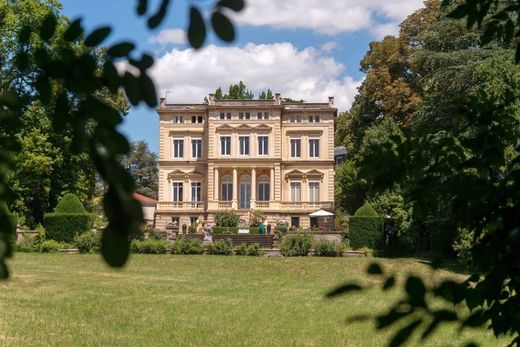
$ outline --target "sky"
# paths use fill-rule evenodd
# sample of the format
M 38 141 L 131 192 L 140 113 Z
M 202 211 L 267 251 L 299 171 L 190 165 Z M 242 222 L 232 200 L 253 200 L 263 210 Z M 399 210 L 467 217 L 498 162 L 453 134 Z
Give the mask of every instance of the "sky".
M 201 103 L 205 96 L 220 86 L 225 92 L 230 84 L 242 81 L 257 95 L 260 91 L 270 89 L 287 97 L 313 102 L 328 102 L 328 96 L 335 96 L 335 104 L 340 112 L 348 110 L 364 75 L 359 69 L 359 63 L 369 47 L 369 42 L 398 33 L 398 24 L 411 13 L 422 6 L 421 0 L 246 0 L 247 8 L 239 13 L 228 12 L 236 26 L 237 38 L 232 44 L 221 43 L 212 32 L 201 50 L 194 50 L 187 45 L 185 32 L 190 1 L 186 0 L 172 1 L 166 18 L 160 26 L 153 30 L 147 29 L 145 17 L 138 17 L 135 11 L 137 0 L 62 0 L 64 14 L 73 20 L 81 16 L 87 32 L 102 25 L 110 25 L 113 30 L 108 40 L 109 44 L 129 39 L 136 44 L 138 53 L 151 52 L 156 58 L 151 74 L 160 97 L 166 96 L 169 103 Z M 158 152 L 159 121 L 156 111 L 145 106 L 139 106 L 131 109 L 120 129 L 131 141 L 146 140 L 153 152 Z M 196 1 L 203 9 L 210 10 L 212 1 Z M 150 2 L 150 8 L 156 10 L 158 0 Z

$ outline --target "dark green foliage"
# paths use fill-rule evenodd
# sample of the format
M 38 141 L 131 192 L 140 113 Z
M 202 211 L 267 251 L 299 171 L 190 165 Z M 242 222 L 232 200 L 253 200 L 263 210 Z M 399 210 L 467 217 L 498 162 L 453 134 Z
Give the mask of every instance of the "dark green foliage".
M 252 234 L 259 234 L 260 232 L 260 228 L 258 227 L 249 227 L 249 233 Z
M 46 230 L 46 238 L 52 240 L 63 242 L 72 242 L 76 236 L 92 229 L 94 220 L 94 216 L 92 214 L 84 213 L 49 213 L 44 216 L 44 223 Z
M 41 242 L 37 242 L 39 241 L 34 237 L 30 238 L 25 238 L 19 243 L 14 246 L 14 250 L 17 252 L 39 252 L 40 250 Z
M 380 216 L 378 214 L 370 204 L 365 204 L 359 208 L 355 213 L 354 216 L 361 217 L 376 217 Z
M 164 241 L 148 239 L 143 241 L 135 240 L 131 241 L 130 249 L 132 253 L 151 254 L 164 254 L 168 253 L 169 249 L 168 250 L 169 245 L 167 241 Z
M 254 244 L 250 244 L 247 248 L 246 255 L 249 256 L 259 256 L 261 255 L 260 246 L 258 243 L 252 243 Z
M 96 253 L 100 252 L 101 246 L 101 233 L 94 231 L 89 231 L 75 237 L 73 244 L 78 249 L 80 253 Z
M 281 243 L 280 248 L 281 254 L 286 257 L 297 256 L 307 256 L 311 248 L 313 243 L 313 239 L 311 235 L 305 234 L 298 235 L 289 235 L 284 237 Z
M 55 209 L 55 213 L 68 213 L 77 214 L 86 213 L 82 203 L 76 195 L 71 193 L 68 193 L 63 196 Z
M 158 184 L 158 178 L 157 174 L 158 170 L 157 155 L 149 150 L 147 142 L 142 141 L 130 143 L 130 151 L 127 155 L 123 157 L 122 162 L 123 166 L 130 172 L 136 184 L 136 192 L 148 197 L 155 199 L 157 198 Z
M 239 222 L 240 218 L 238 214 L 232 211 L 223 211 L 221 212 L 217 212 L 215 215 L 215 220 L 216 226 L 225 227 L 237 227 Z
M 228 233 L 232 233 L 234 234 L 238 233 L 238 227 L 228 227 L 218 226 L 214 226 L 213 229 L 213 233 L 218 234 Z
M 338 251 L 338 247 L 336 242 L 328 241 L 323 240 L 325 241 L 319 241 L 315 242 L 314 246 L 315 256 L 332 257 L 340 256 L 339 252 Z
M 46 240 L 41 243 L 39 250 L 42 253 L 53 253 L 57 252 L 62 249 L 68 249 L 73 248 L 71 244 L 63 242 L 59 242 L 54 240 Z
M 151 231 L 148 236 L 148 239 L 159 241 L 162 240 L 166 240 L 166 235 L 164 232 L 156 231 Z
M 289 228 L 287 221 L 282 223 L 277 223 L 276 228 L 275 226 L 275 231 L 278 237 L 281 238 L 286 234 Z
M 232 243 L 230 239 L 222 239 L 224 240 L 219 240 L 215 241 L 207 247 L 209 254 L 218 255 L 232 255 L 233 253 L 233 247 Z
M 204 253 L 204 248 L 202 244 L 202 241 L 198 239 L 194 239 L 180 238 L 173 244 L 172 251 L 173 254 L 200 254 Z
M 247 255 L 247 248 L 248 248 L 246 244 L 243 243 L 235 247 L 235 253 L 236 255 L 240 255 L 244 256 Z
M 354 249 L 366 247 L 374 249 L 381 249 L 384 245 L 383 220 L 381 217 L 371 217 L 351 216 L 349 219 L 349 228 L 348 233 L 349 245 Z

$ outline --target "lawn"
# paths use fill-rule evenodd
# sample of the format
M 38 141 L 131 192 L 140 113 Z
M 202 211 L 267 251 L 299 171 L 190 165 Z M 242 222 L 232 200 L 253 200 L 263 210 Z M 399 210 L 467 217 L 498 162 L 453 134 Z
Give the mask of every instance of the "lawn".
M 382 346 L 391 333 L 375 333 L 371 322 L 345 323 L 346 318 L 352 315 L 373 313 L 384 309 L 399 296 L 394 290 L 384 294 L 375 290 L 333 300 L 325 299 L 323 293 L 346 280 L 367 281 L 364 271 L 371 258 L 286 258 L 202 256 L 135 255 L 122 271 L 110 270 L 97 255 L 39 254 L 19 254 L 11 261 L 12 279 L 0 284 L 0 345 L 135 346 L 352 346 Z M 468 331 L 458 336 L 443 327 L 425 346 L 459 345 L 469 337 L 483 345 L 497 345 L 489 332 Z M 384 266 L 403 274 L 412 272 L 430 276 L 429 268 L 414 259 L 383 259 Z M 458 276 L 444 270 L 440 276 Z

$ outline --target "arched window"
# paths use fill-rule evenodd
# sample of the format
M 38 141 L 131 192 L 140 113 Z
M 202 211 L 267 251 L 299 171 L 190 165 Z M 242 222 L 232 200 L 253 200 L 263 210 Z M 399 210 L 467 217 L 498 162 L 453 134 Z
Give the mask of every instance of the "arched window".
M 260 201 L 269 201 L 270 185 L 269 176 L 267 175 L 260 175 L 258 179 L 258 195 L 257 200 Z
M 230 201 L 232 200 L 233 188 L 233 181 L 232 176 L 228 175 L 226 175 L 222 177 L 221 186 L 221 200 L 224 201 Z

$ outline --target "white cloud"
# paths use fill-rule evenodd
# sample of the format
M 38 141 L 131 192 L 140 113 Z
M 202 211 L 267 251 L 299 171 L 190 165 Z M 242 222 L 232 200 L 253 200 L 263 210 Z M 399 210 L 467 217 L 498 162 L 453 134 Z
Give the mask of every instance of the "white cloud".
M 152 44 L 166 45 L 169 44 L 182 44 L 186 43 L 186 34 L 184 30 L 177 28 L 167 29 L 161 31 L 156 35 L 149 37 L 148 42 Z
M 321 49 L 323 52 L 330 53 L 337 48 L 341 46 L 336 42 L 334 41 L 327 41 L 321 45 Z
M 162 97 L 168 90 L 168 101 L 178 103 L 200 103 L 207 94 L 213 92 L 218 85 L 224 88 L 241 80 L 257 94 L 261 90 L 269 88 L 274 92 L 281 92 L 282 96 L 314 102 L 328 102 L 327 96 L 335 96 L 336 106 L 342 111 L 350 106 L 361 82 L 345 75 L 345 66 L 329 56 L 323 55 L 323 52 L 311 47 L 299 50 L 290 43 L 258 44 L 249 43 L 242 47 L 221 47 L 210 45 L 199 51 L 191 49 L 173 49 L 156 60 L 151 72 Z
M 248 7 L 243 12 L 236 15 L 236 20 L 240 23 L 255 26 L 268 26 L 277 28 L 292 29 L 300 28 L 313 30 L 319 33 L 331 35 L 343 32 L 350 32 L 362 30 L 369 30 L 380 36 L 394 33 L 398 23 L 423 5 L 423 0 L 333 0 L 326 1 L 320 0 L 251 0 L 247 2 Z M 390 29 L 388 33 L 381 33 L 382 28 Z M 380 27 L 388 23 L 390 26 Z

